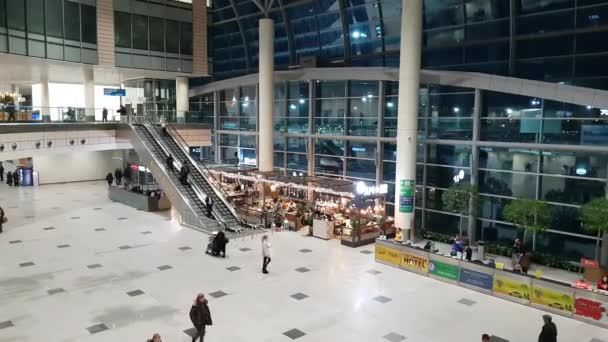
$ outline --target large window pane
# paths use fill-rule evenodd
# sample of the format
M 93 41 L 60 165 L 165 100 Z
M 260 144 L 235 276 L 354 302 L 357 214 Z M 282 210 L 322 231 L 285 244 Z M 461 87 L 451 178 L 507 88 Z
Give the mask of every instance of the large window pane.
M 4 14 L 0 14 L 0 27 L 6 27 L 6 15 Z M 6 9 L 6 0 L 0 0 L 0 9 Z
M 340 140 L 327 140 L 317 139 L 315 143 L 315 154 L 321 154 L 333 156 L 337 156 L 342 157 L 344 154 L 344 141 Z
M 486 169 L 529 172 L 537 172 L 539 151 L 535 150 L 508 148 L 486 147 L 481 147 L 479 155 L 479 167 Z
M 307 151 L 307 139 L 305 138 L 293 138 L 289 137 L 291 138 L 287 138 L 287 151 L 294 152 L 301 152 L 306 153 Z
M 449 235 L 455 235 L 459 233 L 459 227 L 460 217 L 456 215 L 451 215 L 451 214 L 428 211 L 426 211 L 425 221 L 426 229 L 430 231 L 436 232 Z M 463 217 L 462 227 L 467 227 L 467 218 Z
M 192 24 L 181 22 L 180 25 L 180 48 L 181 54 L 192 55 L 193 40 L 192 33 Z
M 317 98 L 326 98 L 345 97 L 345 85 L 346 87 L 345 81 L 317 81 L 316 86 L 316 94 Z
M 597 198 L 604 198 L 606 182 L 572 178 L 546 176 L 542 176 L 540 185 L 541 189 L 541 198 L 546 201 L 563 203 L 568 204 L 583 204 Z
M 429 145 L 428 148 L 427 159 L 427 163 L 431 164 L 448 165 L 468 167 L 470 166 L 471 147 L 463 145 Z
M 307 171 L 308 169 L 308 159 L 306 155 L 306 154 L 287 153 L 287 168 L 290 169 L 302 171 Z
M 6 8 L 7 12 L 6 14 L 8 27 L 16 30 L 25 31 L 25 2 L 12 0 L 6 0 Z
M 427 166 L 427 185 L 437 187 L 444 188 L 448 188 L 459 183 L 464 184 L 470 184 L 470 172 L 468 168 L 458 168 L 435 166 Z M 458 179 L 458 182 L 455 180 Z
M 347 176 L 352 177 L 374 180 L 376 179 L 376 165 L 375 161 L 369 160 L 348 159 L 347 164 Z
M 46 0 L 46 34 L 49 36 L 59 38 L 63 38 L 63 11 L 62 0 Z
M 129 13 L 118 12 L 114 12 L 115 39 L 115 43 L 117 47 L 131 48 L 131 17 Z
M 337 157 L 319 156 L 315 156 L 315 166 L 316 172 L 321 173 L 326 173 L 338 175 L 342 175 L 343 171 L 343 159 Z
M 595 256 L 595 240 L 591 239 L 583 238 L 572 236 L 566 236 L 550 232 L 545 232 L 536 236 L 536 251 L 543 253 L 547 253 L 568 258 L 573 261 L 580 261 L 581 258 L 593 259 Z
M 532 175 L 519 173 L 501 172 L 479 170 L 479 192 L 482 193 L 523 198 L 534 199 L 536 191 L 536 175 Z
M 585 152 L 551 151 L 543 151 L 542 173 L 547 174 L 552 174 L 579 177 L 584 177 L 606 179 L 606 171 L 608 163 L 608 154 L 604 154 Z
M 349 148 L 348 149 L 348 156 L 352 157 L 372 159 L 375 159 L 376 153 L 376 142 L 363 142 L 353 141 L 348 143 Z
M 148 17 L 139 15 L 132 15 L 133 27 L 132 32 L 133 30 L 133 48 L 135 49 L 148 50 Z
M 97 28 L 96 7 L 81 5 L 82 19 L 82 41 L 86 43 L 95 44 L 97 43 Z
M 480 125 L 480 140 L 491 141 L 516 142 L 540 142 L 540 131 L 541 119 L 482 119 Z
M 80 13 L 79 4 L 71 1 L 65 0 L 64 3 L 64 12 L 65 38 L 68 39 L 77 41 L 81 41 L 80 32 L 80 26 L 81 28 L 80 19 Z
M 27 24 L 28 32 L 40 34 L 44 34 L 44 4 L 43 0 L 27 0 L 26 4 L 27 6 Z M 20 1 L 14 1 L 17 2 L 22 2 Z M 15 0 L 8 0 L 11 1 Z
M 149 18 L 150 28 L 150 50 L 155 51 L 164 52 L 165 50 L 164 43 L 165 39 L 164 34 L 164 20 L 161 18 L 157 18 L 151 17 Z
M 179 53 L 179 23 L 175 21 L 167 20 L 165 22 L 165 31 L 166 29 L 165 37 L 165 41 L 166 51 L 170 53 Z

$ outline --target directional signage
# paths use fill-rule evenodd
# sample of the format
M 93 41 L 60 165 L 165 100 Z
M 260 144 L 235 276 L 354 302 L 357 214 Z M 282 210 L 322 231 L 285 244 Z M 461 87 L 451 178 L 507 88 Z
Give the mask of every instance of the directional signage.
M 126 91 L 125 89 L 109 88 L 104 88 L 104 95 L 107 96 L 126 96 Z

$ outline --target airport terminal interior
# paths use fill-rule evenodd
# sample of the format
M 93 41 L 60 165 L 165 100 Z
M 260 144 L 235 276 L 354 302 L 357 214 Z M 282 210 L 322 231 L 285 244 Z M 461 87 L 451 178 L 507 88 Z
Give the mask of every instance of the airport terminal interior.
M 608 0 L 0 0 L 0 342 L 57 341 L 377 341 L 608 342 L 608 49 Z

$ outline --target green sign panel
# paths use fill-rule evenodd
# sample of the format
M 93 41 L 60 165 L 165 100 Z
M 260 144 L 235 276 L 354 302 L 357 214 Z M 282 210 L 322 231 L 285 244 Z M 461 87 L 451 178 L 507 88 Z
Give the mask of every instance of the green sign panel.
M 429 272 L 434 275 L 455 281 L 459 281 L 459 267 L 457 266 L 441 262 L 435 260 L 431 260 L 429 264 Z
M 399 213 L 412 213 L 414 209 L 415 187 L 415 180 L 399 180 Z

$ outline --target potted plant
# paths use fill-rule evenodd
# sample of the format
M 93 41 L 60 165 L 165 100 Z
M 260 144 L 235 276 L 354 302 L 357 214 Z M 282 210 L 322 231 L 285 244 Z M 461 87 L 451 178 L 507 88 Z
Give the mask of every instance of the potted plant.
M 597 239 L 595 251 L 595 260 L 600 262 L 601 265 L 608 265 L 608 199 L 604 198 L 597 198 L 587 203 L 580 208 L 580 217 L 583 223 L 583 228 L 590 232 L 597 233 Z M 602 254 L 599 249 L 600 239 L 601 237 L 604 242 L 602 245 Z
M 462 222 L 464 214 L 468 216 L 473 215 L 476 211 L 478 200 L 478 194 L 476 189 L 469 185 L 460 184 L 451 187 L 442 194 L 442 200 L 445 210 L 459 215 L 459 235 L 463 236 Z M 471 239 L 473 234 L 469 230 L 467 236 Z
M 545 230 L 549 228 L 551 221 L 551 212 L 547 204 L 544 202 L 536 200 L 522 199 L 515 199 L 504 208 L 503 215 L 507 221 L 515 225 L 516 227 L 524 230 L 523 242 L 525 245 L 528 239 L 528 234 L 531 233 L 533 237 L 532 250 L 535 251 L 536 247 L 536 234 L 544 232 Z

